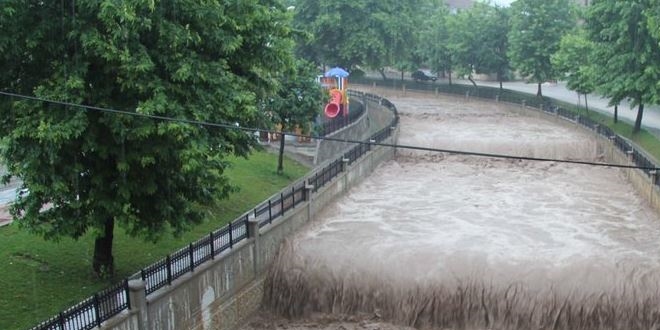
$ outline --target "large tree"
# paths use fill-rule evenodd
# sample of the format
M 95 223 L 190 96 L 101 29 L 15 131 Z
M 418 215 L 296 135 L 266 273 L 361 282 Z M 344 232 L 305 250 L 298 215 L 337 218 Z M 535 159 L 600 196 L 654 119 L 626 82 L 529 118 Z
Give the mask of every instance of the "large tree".
M 433 72 L 443 73 L 447 72 L 449 75 L 449 84 L 452 85 L 451 72 L 453 65 L 453 57 L 449 46 L 450 40 L 449 13 L 446 6 L 438 5 L 427 9 L 427 13 L 424 22 L 419 29 L 419 42 L 415 51 L 430 68 Z
M 522 76 L 538 84 L 537 95 L 542 96 L 541 86 L 544 81 L 559 79 L 559 74 L 551 62 L 551 57 L 559 48 L 561 37 L 572 27 L 577 24 L 572 5 L 569 0 L 517 0 L 511 4 L 511 29 L 509 33 L 509 54 L 512 65 Z
M 323 91 L 320 84 L 316 81 L 317 71 L 313 65 L 305 60 L 300 59 L 296 61 L 295 66 L 290 72 L 285 72 L 282 78 L 283 82 L 275 95 L 271 96 L 265 104 L 266 110 L 272 118 L 272 122 L 279 125 L 282 132 L 292 131 L 298 128 L 303 133 L 310 133 L 311 125 L 321 112 L 323 103 L 328 97 Z M 280 175 L 283 171 L 283 157 L 285 141 L 285 136 L 281 135 L 277 171 Z
M 563 77 L 566 81 L 567 87 L 571 90 L 576 91 L 580 95 L 584 95 L 585 101 L 585 107 L 588 112 L 588 106 L 587 95 L 591 93 L 595 90 L 594 73 L 596 69 L 593 64 L 594 50 L 594 44 L 588 39 L 584 30 L 580 28 L 571 33 L 564 35 L 561 40 L 559 51 L 552 56 L 552 63 L 559 72 L 563 73 Z
M 261 122 L 263 115 L 256 102 L 276 90 L 275 77 L 292 64 L 288 17 L 278 0 L 224 2 L 193 0 L 150 1 L 144 0 L 63 0 L 59 1 L 4 1 L 1 15 L 0 60 L 2 90 L 41 98 L 124 110 L 143 114 L 250 126 Z M 252 136 L 235 130 L 161 121 L 33 101 L 3 98 L 0 110 L 0 132 L 6 145 L 1 154 L 10 172 L 22 180 L 29 193 L 12 205 L 12 213 L 20 225 L 49 239 L 67 236 L 77 238 L 88 232 L 96 236 L 93 261 L 93 269 L 100 275 L 113 273 L 112 239 L 115 223 L 124 228 L 130 235 L 156 239 L 166 231 L 181 232 L 202 219 L 204 206 L 228 194 L 232 188 L 223 174 L 226 154 L 246 155 L 254 140 Z
M 299 53 L 306 58 L 320 64 L 335 65 L 350 69 L 357 65 L 361 65 L 374 69 L 379 69 L 397 63 L 405 63 L 408 54 L 413 52 L 414 38 L 414 30 L 421 14 L 421 5 L 428 0 L 401 1 L 397 0 L 341 0 L 333 1 L 299 0 L 296 4 L 295 27 L 308 32 L 313 36 L 299 47 Z
M 651 0 L 630 0 L 626 1 L 604 0 L 594 1 L 588 9 L 587 26 L 590 38 L 595 44 L 594 64 L 597 90 L 616 103 L 624 99 L 629 99 L 632 105 L 638 107 L 633 133 L 640 132 L 645 104 L 659 102 L 657 84 L 660 79 L 660 50 L 657 39 L 652 36 L 645 14 L 656 7 L 656 2 Z
M 484 74 L 496 74 L 501 88 L 501 83 L 507 73 L 509 63 L 507 55 L 508 14 L 506 9 L 495 7 L 485 3 L 475 3 L 471 8 L 460 12 L 447 18 L 449 37 L 447 46 L 453 63 L 453 68 L 457 74 L 467 77 L 476 88 L 476 84 L 472 77 L 473 73 Z

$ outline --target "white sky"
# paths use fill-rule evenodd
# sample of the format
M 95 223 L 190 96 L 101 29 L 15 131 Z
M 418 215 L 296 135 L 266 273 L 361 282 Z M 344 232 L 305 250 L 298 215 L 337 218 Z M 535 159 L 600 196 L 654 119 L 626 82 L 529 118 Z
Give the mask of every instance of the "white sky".
M 492 2 L 498 5 L 503 6 L 508 6 L 515 0 L 492 0 Z

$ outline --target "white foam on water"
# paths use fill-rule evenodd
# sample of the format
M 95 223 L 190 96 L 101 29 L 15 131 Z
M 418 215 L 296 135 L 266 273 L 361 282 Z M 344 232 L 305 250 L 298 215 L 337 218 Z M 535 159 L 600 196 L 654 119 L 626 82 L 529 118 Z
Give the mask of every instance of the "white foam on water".
M 619 169 L 550 162 L 518 161 L 404 150 L 399 149 L 395 160 L 385 163 L 361 184 L 325 208 L 314 225 L 298 235 L 283 253 L 274 275 L 276 286 L 291 286 L 282 290 L 295 295 L 295 286 L 311 297 L 313 292 L 326 298 L 292 299 L 302 307 L 279 308 L 283 313 L 291 315 L 311 310 L 322 312 L 369 312 L 369 308 L 391 309 L 391 320 L 413 326 L 403 311 L 423 292 L 437 292 L 429 297 L 478 297 L 481 287 L 481 301 L 473 316 L 457 316 L 443 309 L 426 307 L 430 326 L 468 324 L 487 327 L 496 324 L 518 325 L 576 329 L 587 325 L 588 321 L 575 325 L 574 319 L 597 313 L 602 306 L 614 306 L 625 315 L 614 315 L 628 326 L 637 321 L 633 302 L 643 305 L 658 298 L 660 276 L 660 218 L 633 189 Z M 509 111 L 500 104 L 477 102 L 464 103 L 457 99 L 391 98 L 401 113 L 400 144 L 521 156 L 567 159 L 597 160 L 599 156 L 594 138 L 576 128 Z M 529 318 L 528 322 L 514 321 L 512 316 L 493 316 L 490 306 L 501 306 L 512 286 L 520 287 L 526 302 L 516 302 L 519 314 Z M 647 307 L 647 314 L 660 319 L 658 307 Z M 288 300 L 272 296 L 266 300 L 281 304 Z M 606 318 L 599 316 L 592 326 L 601 326 Z M 381 302 L 373 296 L 402 301 Z M 563 301 L 570 306 L 565 308 L 551 301 Z M 486 291 L 494 302 L 486 303 Z M 557 320 L 547 321 L 553 312 Z M 562 320 L 562 313 L 573 315 Z

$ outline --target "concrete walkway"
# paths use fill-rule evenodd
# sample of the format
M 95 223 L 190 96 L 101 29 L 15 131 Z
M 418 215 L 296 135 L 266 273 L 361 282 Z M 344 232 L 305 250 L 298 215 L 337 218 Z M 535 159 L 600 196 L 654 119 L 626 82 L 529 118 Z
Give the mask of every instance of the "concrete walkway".
M 568 90 L 564 82 L 560 82 L 556 84 L 549 84 L 547 83 L 542 85 L 542 92 L 544 96 L 552 98 L 577 105 L 584 106 L 584 97 L 580 96 L 580 100 L 578 103 L 578 97 L 576 92 Z M 642 121 L 642 127 L 660 138 L 660 107 L 645 105 Z M 608 106 L 609 100 L 595 94 L 590 94 L 587 98 L 589 110 L 593 110 L 613 117 L 614 111 L 614 107 Z M 526 83 L 521 81 L 503 82 L 503 88 L 535 95 L 537 91 L 537 85 L 533 83 Z M 618 110 L 619 119 L 633 125 L 637 115 L 637 107 L 631 109 L 630 102 L 624 101 L 619 105 Z M 481 81 L 477 81 L 477 86 L 499 87 L 499 82 Z M 452 80 L 456 83 L 471 85 L 470 81 L 464 80 Z
M 560 82 L 556 84 L 549 84 L 547 83 L 542 85 L 542 92 L 544 96 L 553 98 L 562 101 L 578 105 L 584 106 L 584 99 L 583 95 L 578 103 L 578 97 L 576 92 L 568 90 L 564 82 Z M 660 139 L 660 106 L 646 104 L 642 120 L 642 127 L 656 136 Z M 595 94 L 590 94 L 587 99 L 589 110 L 596 111 L 613 117 L 614 107 L 608 106 L 609 100 Z M 535 95 L 537 91 L 537 84 L 533 83 L 526 83 L 522 81 L 503 82 L 503 88 Z M 633 109 L 627 101 L 622 101 L 618 108 L 619 119 L 632 125 L 636 119 L 637 111 L 637 106 Z M 485 86 L 499 88 L 499 83 L 494 81 L 486 81 L 476 80 L 477 86 Z M 400 72 L 396 71 L 387 71 L 386 76 L 390 79 L 401 79 Z M 462 79 L 452 79 L 453 83 L 468 85 L 473 85 L 468 80 Z M 381 79 L 381 74 L 370 72 L 366 75 L 371 78 Z M 436 84 L 448 84 L 448 80 L 445 77 L 437 80 Z M 406 74 L 403 79 L 410 80 L 410 75 Z
M 4 205 L 0 206 L 0 227 L 10 224 L 12 222 L 12 218 L 10 214 L 9 213 L 9 206 L 7 205 Z

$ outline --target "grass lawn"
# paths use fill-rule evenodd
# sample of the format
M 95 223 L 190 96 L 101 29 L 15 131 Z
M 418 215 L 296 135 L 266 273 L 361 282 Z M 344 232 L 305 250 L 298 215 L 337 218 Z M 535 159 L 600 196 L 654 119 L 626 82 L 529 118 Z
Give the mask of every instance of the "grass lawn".
M 284 166 L 285 172 L 282 176 L 276 175 L 277 155 L 264 152 L 256 152 L 248 159 L 233 159 L 234 166 L 227 172 L 232 182 L 241 189 L 211 209 L 207 220 L 176 239 L 169 234 L 157 243 L 146 242 L 138 238 L 129 238 L 120 228 L 116 229 L 114 244 L 116 275 L 114 279 L 102 281 L 95 278 L 91 270 L 93 251 L 93 236 L 89 234 L 78 240 L 63 239 L 58 242 L 47 242 L 20 229 L 14 224 L 0 228 L 0 329 L 7 330 L 29 328 L 102 289 L 121 280 L 155 261 L 222 226 L 288 185 L 292 181 L 303 176 L 310 169 L 287 159 Z

